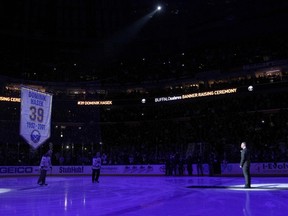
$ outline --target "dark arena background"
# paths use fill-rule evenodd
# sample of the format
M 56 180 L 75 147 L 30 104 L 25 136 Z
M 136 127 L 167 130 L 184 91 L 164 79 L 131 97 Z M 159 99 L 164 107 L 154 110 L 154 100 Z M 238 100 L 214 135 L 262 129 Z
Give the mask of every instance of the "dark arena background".
M 0 215 L 192 215 L 246 215 L 286 215 L 287 210 L 288 142 L 288 55 L 287 2 L 267 0 L 165 0 L 161 1 L 149 0 L 40 0 L 13 0 L 1 2 L 0 46 Z M 23 86 L 52 96 L 50 137 L 37 148 L 31 147 L 20 134 L 21 114 L 21 90 Z M 240 143 L 245 141 L 251 151 L 251 162 L 252 188 L 244 189 L 245 181 L 240 167 Z M 41 158 L 49 149 L 53 149 L 52 168 L 47 174 L 48 186 L 37 186 Z M 92 159 L 100 151 L 102 162 L 99 184 L 91 184 Z

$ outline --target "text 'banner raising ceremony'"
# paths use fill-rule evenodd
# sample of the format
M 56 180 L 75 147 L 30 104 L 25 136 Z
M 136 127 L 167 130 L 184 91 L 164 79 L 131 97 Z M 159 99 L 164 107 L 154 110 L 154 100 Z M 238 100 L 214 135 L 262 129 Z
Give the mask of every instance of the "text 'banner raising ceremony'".
M 21 87 L 21 115 L 20 130 L 20 134 L 32 147 L 37 148 L 50 137 L 51 118 L 52 100 L 52 95 L 50 94 L 40 92 L 36 90 L 30 89 L 25 87 Z

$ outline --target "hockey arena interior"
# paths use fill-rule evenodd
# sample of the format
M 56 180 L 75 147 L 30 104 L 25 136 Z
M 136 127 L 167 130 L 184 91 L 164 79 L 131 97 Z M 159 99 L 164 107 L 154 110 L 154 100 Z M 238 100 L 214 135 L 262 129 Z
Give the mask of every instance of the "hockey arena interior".
M 8 2 L 1 21 L 0 84 L 0 215 L 104 215 L 194 215 L 245 215 L 282 216 L 287 212 L 288 183 L 288 54 L 287 3 L 267 0 L 244 1 L 236 0 L 166 0 L 160 1 L 140 0 L 31 1 L 12 0 Z M 241 163 L 241 142 L 246 142 L 251 155 L 251 187 L 246 188 Z M 40 185 L 38 178 L 43 171 L 43 156 L 51 158 L 51 163 L 45 173 L 45 180 Z M 99 175 L 95 181 L 93 159 L 98 153 L 100 154 L 101 164 Z

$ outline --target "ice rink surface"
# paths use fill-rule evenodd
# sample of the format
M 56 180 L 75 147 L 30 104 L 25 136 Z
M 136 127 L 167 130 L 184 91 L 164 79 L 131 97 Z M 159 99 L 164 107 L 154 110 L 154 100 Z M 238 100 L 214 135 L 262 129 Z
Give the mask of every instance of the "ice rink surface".
M 37 176 L 31 177 L 0 177 L 0 216 L 7 216 L 13 215 L 26 216 L 91 216 L 145 216 L 241 216 L 288 216 L 288 177 L 252 177 L 252 189 L 243 189 L 244 177 L 182 177 L 152 176 L 148 177 L 130 176 L 100 176 L 99 183 L 92 183 L 90 176 L 67 176 L 61 177 L 51 176 L 47 176 L 47 180 L 48 186 L 40 186 L 36 184 L 37 180 Z

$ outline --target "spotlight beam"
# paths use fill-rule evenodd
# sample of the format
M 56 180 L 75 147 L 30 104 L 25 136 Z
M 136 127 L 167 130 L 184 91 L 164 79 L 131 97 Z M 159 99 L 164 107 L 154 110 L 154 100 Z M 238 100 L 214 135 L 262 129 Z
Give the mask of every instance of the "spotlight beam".
M 113 55 L 116 55 L 120 53 L 122 51 L 118 49 L 123 49 L 123 47 L 124 45 L 129 43 L 130 41 L 134 39 L 144 26 L 153 18 L 154 14 L 161 10 L 161 6 L 157 6 L 156 9 L 142 17 L 121 31 L 119 32 L 111 38 L 106 40 L 104 43 L 104 47 L 105 45 L 108 49 L 109 50 L 113 49 L 112 50 Z M 115 48 L 114 44 L 116 44 L 118 48 Z

